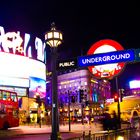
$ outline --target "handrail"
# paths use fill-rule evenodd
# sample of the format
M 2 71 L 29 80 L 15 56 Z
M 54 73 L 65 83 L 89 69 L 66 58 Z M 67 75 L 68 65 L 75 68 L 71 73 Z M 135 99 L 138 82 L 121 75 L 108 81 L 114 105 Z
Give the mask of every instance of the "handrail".
M 96 132 L 91 134 L 91 131 L 89 131 L 89 134 L 85 134 L 85 131 L 82 132 L 84 133 L 80 136 L 67 139 L 68 140 L 108 140 L 113 139 L 111 140 L 115 139 L 115 140 L 119 137 L 123 137 L 124 140 L 129 140 L 135 137 L 135 138 L 137 137 L 136 133 L 139 132 L 140 134 L 140 130 L 139 130 L 135 128 L 128 128 L 124 129 L 113 130 L 107 131 L 102 131 Z

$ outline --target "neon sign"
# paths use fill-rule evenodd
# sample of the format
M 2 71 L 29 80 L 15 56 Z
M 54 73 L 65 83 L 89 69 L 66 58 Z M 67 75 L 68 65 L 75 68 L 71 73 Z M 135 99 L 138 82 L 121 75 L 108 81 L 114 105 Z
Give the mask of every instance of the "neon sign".
M 17 54 L 33 58 L 37 58 L 36 59 L 44 62 L 44 57 L 45 43 L 43 43 L 43 42 L 40 38 L 36 37 L 35 38 L 33 44 L 32 46 L 31 38 L 30 34 L 25 33 L 24 37 L 22 39 L 21 34 L 19 31 L 15 32 L 9 32 L 5 33 L 4 27 L 0 26 L 0 51 L 14 54 Z M 33 52 L 36 52 L 37 55 L 35 56 L 32 54 L 36 54 Z

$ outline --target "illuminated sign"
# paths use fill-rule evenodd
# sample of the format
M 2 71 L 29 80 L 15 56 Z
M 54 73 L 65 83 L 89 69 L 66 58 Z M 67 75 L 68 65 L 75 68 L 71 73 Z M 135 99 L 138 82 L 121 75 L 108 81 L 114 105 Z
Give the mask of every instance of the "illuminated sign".
M 77 58 L 72 58 L 74 59 L 60 60 L 57 62 L 57 69 L 60 70 L 72 69 L 77 68 Z
M 130 89 L 136 88 L 140 88 L 140 80 L 134 80 L 129 82 Z
M 23 34 L 18 31 L 16 32 L 5 32 L 4 28 L 1 25 L 0 28 L 0 77 L 0 86 L 3 87 L 11 87 L 18 88 L 22 89 L 29 88 L 30 92 L 33 87 L 37 87 L 37 93 L 38 91 L 40 94 L 41 98 L 45 98 L 46 86 L 46 66 L 44 63 L 45 44 L 40 38 L 31 36 L 27 33 Z M 26 96 L 26 92 L 20 90 L 19 96 Z M 31 91 L 29 94 L 30 97 L 30 93 L 32 95 Z M 21 94 L 22 91 L 22 95 Z
M 27 96 L 27 92 L 26 88 L 22 88 L 10 87 L 0 86 L 0 89 L 6 90 L 13 91 L 17 93 L 17 95 L 21 97 L 22 96 Z
M 92 66 L 95 65 L 93 66 L 108 64 L 123 62 L 134 61 L 135 59 L 135 55 L 134 50 L 127 50 L 125 51 L 118 51 L 106 53 L 94 54 L 95 55 L 84 56 L 78 57 L 78 63 L 80 67 L 88 66 Z
M 39 95 L 41 97 L 39 98 L 44 98 L 46 95 L 46 81 L 39 78 L 33 77 L 30 78 L 30 83 L 29 94 L 30 92 L 29 97 L 34 98 L 35 98 L 36 95 Z
M 43 42 L 40 38 L 36 37 L 35 38 L 31 37 L 30 34 L 25 33 L 23 36 L 19 31 L 15 32 L 7 32 L 7 34 L 2 26 L 0 26 L 0 50 L 1 52 L 5 52 L 15 54 L 22 55 L 39 60 L 44 62 L 44 57 L 45 43 L 43 43 Z M 32 38 L 32 40 L 30 39 Z M 31 41 L 33 40 L 33 42 Z
M 18 78 L 8 77 L 4 77 L 0 76 L 0 85 L 3 86 L 11 86 L 18 87 L 22 87 L 26 88 L 29 87 L 29 79 Z
M 134 52 L 132 50 L 124 51 L 123 47 L 117 42 L 113 40 L 107 39 L 104 40 L 101 40 L 92 45 L 87 54 L 90 55 L 96 55 L 94 59 L 92 59 L 88 62 L 85 61 L 83 61 L 87 64 L 85 65 L 89 65 L 88 68 L 91 73 L 98 78 L 109 78 L 109 79 L 118 74 L 121 72 L 125 65 L 125 62 L 129 61 L 127 60 L 132 61 L 134 58 Z M 88 63 L 91 62 L 98 64 L 94 66 L 93 64 L 91 67 L 91 63 Z
M 0 76 L 10 77 L 19 78 L 29 79 L 29 77 L 36 77 L 46 80 L 46 67 L 44 63 L 36 60 L 34 60 L 24 56 L 16 55 L 8 53 L 0 52 Z
M 135 59 L 136 61 L 140 61 L 140 49 L 135 49 Z

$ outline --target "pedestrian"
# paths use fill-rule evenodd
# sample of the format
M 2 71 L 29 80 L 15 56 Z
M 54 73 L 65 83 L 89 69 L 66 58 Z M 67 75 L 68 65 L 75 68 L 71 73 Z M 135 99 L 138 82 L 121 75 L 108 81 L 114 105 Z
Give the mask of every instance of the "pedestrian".
M 112 114 L 113 116 L 112 121 L 111 125 L 112 123 L 112 128 L 113 130 L 117 130 L 118 128 L 118 118 L 115 111 L 114 110 Z
M 102 120 L 103 128 L 103 130 L 110 130 L 111 128 L 111 117 L 109 113 L 104 113 L 103 116 L 104 116 Z
M 30 115 L 28 115 L 27 118 L 27 124 L 29 125 L 31 121 Z
M 41 127 L 41 120 L 40 116 L 37 116 L 37 124 L 39 124 L 40 129 Z

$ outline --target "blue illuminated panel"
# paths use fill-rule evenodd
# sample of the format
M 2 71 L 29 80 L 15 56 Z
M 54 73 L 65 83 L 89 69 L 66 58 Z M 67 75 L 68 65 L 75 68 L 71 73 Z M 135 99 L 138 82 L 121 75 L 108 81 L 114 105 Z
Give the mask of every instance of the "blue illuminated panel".
M 117 51 L 105 53 L 95 54 L 87 56 L 82 56 L 78 57 L 78 65 L 79 67 L 92 66 L 100 65 L 109 64 L 123 62 L 130 62 L 135 60 L 135 55 L 134 50 L 125 50 L 123 51 Z

